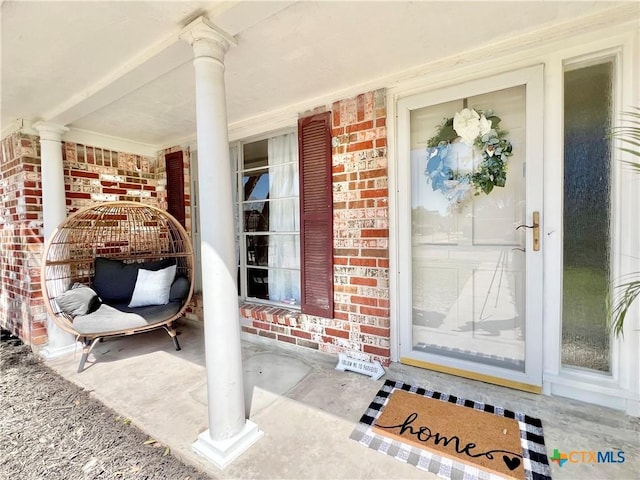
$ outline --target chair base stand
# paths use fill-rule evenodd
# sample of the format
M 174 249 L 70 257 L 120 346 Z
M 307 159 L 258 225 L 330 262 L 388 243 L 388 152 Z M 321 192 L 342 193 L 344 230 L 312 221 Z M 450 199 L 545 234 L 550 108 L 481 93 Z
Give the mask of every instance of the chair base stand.
M 178 335 L 174 327 L 170 325 L 166 325 L 162 327 L 167 331 L 168 335 L 169 334 L 173 341 L 174 345 L 176 351 L 180 351 L 181 349 L 177 336 Z
M 83 346 L 83 351 L 77 372 L 80 373 L 84 370 L 84 367 L 89 354 L 93 348 L 103 337 L 99 337 L 91 339 L 85 337 L 83 340 L 84 345 Z
M 91 351 L 98 342 L 103 342 L 105 338 L 123 336 L 131 334 L 142 333 L 150 331 L 149 329 L 137 332 L 132 332 L 128 334 L 119 333 L 110 335 L 108 334 L 98 337 L 83 337 L 83 352 L 79 364 L 77 372 L 80 373 L 84 370 L 85 364 Z M 180 351 L 181 348 L 177 338 L 177 333 L 175 329 L 172 325 L 161 325 L 156 328 L 164 328 L 172 339 L 176 351 Z M 75 349 L 75 344 L 73 346 Z

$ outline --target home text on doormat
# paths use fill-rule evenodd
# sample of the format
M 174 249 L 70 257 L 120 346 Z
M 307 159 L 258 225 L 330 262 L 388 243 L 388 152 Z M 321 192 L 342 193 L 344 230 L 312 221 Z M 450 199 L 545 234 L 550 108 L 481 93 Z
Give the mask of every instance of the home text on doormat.
M 350 438 L 371 449 L 447 479 L 462 478 L 469 480 L 497 480 L 507 478 L 534 480 L 551 480 L 551 474 L 541 421 L 524 413 L 419 387 L 388 379 L 382 386 L 352 431 Z M 492 423 L 493 427 L 483 433 L 482 423 Z M 401 406 L 396 408 L 392 397 L 396 394 Z M 487 460 L 489 465 L 472 462 L 473 459 Z M 509 443 L 509 439 L 517 438 L 516 444 Z M 423 404 L 422 399 L 430 401 Z
M 417 447 L 432 450 L 442 455 L 506 476 L 518 479 L 525 479 L 522 461 L 522 449 L 520 443 L 520 430 L 517 420 L 498 416 L 400 390 L 395 390 L 391 395 L 387 404 L 373 426 L 374 431 L 385 436 L 396 437 Z

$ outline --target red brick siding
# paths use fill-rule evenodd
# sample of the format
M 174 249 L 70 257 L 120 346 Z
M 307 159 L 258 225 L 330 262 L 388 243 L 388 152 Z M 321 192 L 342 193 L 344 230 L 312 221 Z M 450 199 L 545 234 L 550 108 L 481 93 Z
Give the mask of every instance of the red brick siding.
M 244 332 L 282 341 L 300 346 L 317 350 L 319 349 L 319 337 L 306 329 L 301 322 L 301 317 L 307 317 L 297 311 L 273 306 L 242 303 L 240 307 L 241 327 Z
M 334 144 L 333 153 L 334 249 L 334 318 L 330 319 L 306 315 L 274 307 L 245 304 L 241 306 L 242 328 L 244 332 L 282 340 L 333 354 L 344 353 L 366 361 L 377 360 L 388 366 L 390 359 L 390 340 L 388 224 L 388 172 L 387 167 L 386 94 L 383 89 L 336 102 L 331 105 Z
M 39 286 L 40 281 L 39 274 L 40 257 L 42 252 L 42 209 L 39 140 L 37 136 L 15 133 L 2 140 L 2 154 L 0 163 L 0 327 L 8 330 L 30 344 L 40 345 L 46 342 L 46 317 Z
M 240 310 L 242 331 L 334 354 L 345 352 L 356 358 L 388 365 L 390 357 L 389 320 L 388 189 L 385 91 L 379 90 L 336 102 L 331 105 L 334 143 L 333 156 L 334 228 L 334 318 L 330 319 L 305 315 L 282 308 L 242 303 Z M 3 154 L 0 172 L 0 206 L 4 221 L 2 225 L 2 262 L 0 269 L 3 303 L 0 307 L 2 325 L 31 343 L 46 341 L 44 309 L 41 302 L 37 269 L 42 248 L 41 194 L 39 148 L 38 138 L 16 134 L 3 140 Z M 166 181 L 163 155 L 175 150 L 166 150 L 153 158 L 96 148 L 67 142 L 63 144 L 63 152 L 67 207 L 70 212 L 96 202 L 114 200 L 138 200 L 166 208 Z M 185 207 L 187 211 L 187 230 L 191 231 L 188 149 L 185 149 Z M 202 319 L 202 299 L 196 294 L 187 312 L 187 318 Z
M 15 133 L 2 140 L 2 155 L 0 163 L 0 283 L 0 326 L 10 331 L 30 344 L 41 345 L 47 342 L 46 325 L 46 314 L 40 289 L 40 259 L 43 247 L 42 220 L 42 191 L 40 161 L 40 144 L 38 136 Z M 164 165 L 164 151 L 156 157 L 142 156 L 63 141 L 62 148 L 66 203 L 68 213 L 98 202 L 118 200 L 139 201 L 166 209 L 166 175 Z M 184 148 L 187 221 L 187 231 L 191 231 L 189 204 L 189 148 Z M 197 298 L 190 310 L 198 312 Z M 167 152 L 182 148 L 177 147 Z
M 123 200 L 138 201 L 161 207 L 163 206 L 163 192 L 161 175 L 157 171 L 158 160 L 154 158 L 120 152 L 68 142 L 63 142 L 63 160 L 65 181 L 67 209 L 69 213 L 98 202 Z
M 348 341 L 334 342 L 325 351 L 343 352 L 365 360 L 377 360 L 388 366 L 390 354 L 389 316 L 388 221 L 388 187 L 386 113 L 386 91 L 379 90 L 336 102 L 332 106 L 334 135 L 336 139 L 333 152 L 334 182 L 334 245 L 336 258 L 334 262 L 335 300 L 339 319 L 347 321 L 344 330 L 349 332 Z

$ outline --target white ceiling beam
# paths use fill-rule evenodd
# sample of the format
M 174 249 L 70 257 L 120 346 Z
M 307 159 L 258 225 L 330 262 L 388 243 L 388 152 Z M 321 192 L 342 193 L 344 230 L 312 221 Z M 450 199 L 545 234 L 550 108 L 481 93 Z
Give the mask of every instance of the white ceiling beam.
M 241 1 L 232 8 L 226 10 L 214 18 L 210 17 L 208 18 L 225 32 L 231 35 L 235 35 L 251 27 L 272 16 L 278 12 L 298 2 L 299 1 L 270 1 L 264 2 L 248 1 L 250 2 Z
M 125 96 L 188 61 L 192 56 L 190 49 L 179 41 L 178 36 L 179 30 L 173 34 L 115 70 L 88 89 L 73 96 L 62 104 L 44 114 L 45 121 L 67 125 Z
M 164 39 L 133 58 L 87 89 L 76 94 L 63 103 L 41 115 L 44 121 L 67 125 L 116 101 L 192 59 L 193 55 L 192 49 L 178 38 L 182 28 L 178 28 Z M 286 1 L 282 2 L 240 2 L 216 15 L 211 22 L 233 35 L 269 17 L 296 2 Z M 213 17 L 213 9 L 209 14 Z

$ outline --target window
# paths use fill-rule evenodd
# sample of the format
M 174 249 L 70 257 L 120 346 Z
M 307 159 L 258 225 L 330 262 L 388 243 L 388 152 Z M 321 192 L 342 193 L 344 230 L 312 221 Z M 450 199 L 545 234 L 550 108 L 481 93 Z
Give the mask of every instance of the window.
M 309 116 L 299 120 L 298 133 L 290 133 L 250 142 L 241 142 L 231 147 L 230 154 L 237 180 L 234 184 L 236 238 L 238 274 L 238 293 L 243 298 L 301 307 L 301 312 L 333 319 L 333 230 L 332 169 L 330 112 Z
M 261 140 L 241 144 L 237 173 L 239 181 L 236 196 L 238 238 L 239 293 L 242 297 L 290 305 L 300 305 L 300 250 L 298 156 L 298 145 L 295 132 Z
M 609 329 L 607 325 L 607 313 L 606 300 L 609 290 L 610 266 L 611 170 L 611 142 L 607 135 L 612 121 L 612 103 L 614 62 L 610 59 L 601 63 L 573 65 L 565 70 L 564 79 L 564 206 L 563 271 L 562 362 L 565 366 L 586 368 L 607 373 L 611 370 Z

